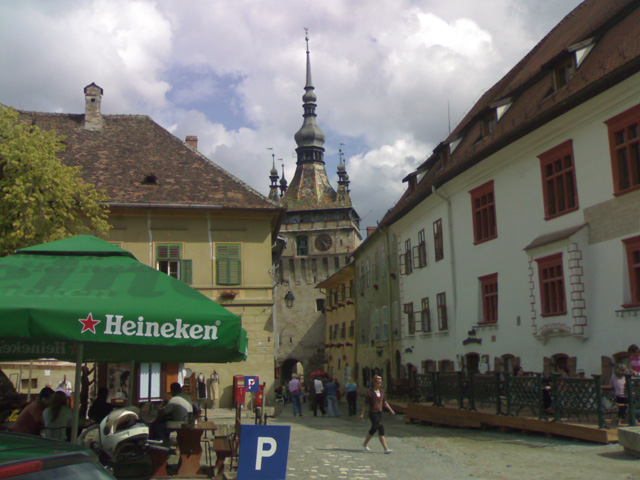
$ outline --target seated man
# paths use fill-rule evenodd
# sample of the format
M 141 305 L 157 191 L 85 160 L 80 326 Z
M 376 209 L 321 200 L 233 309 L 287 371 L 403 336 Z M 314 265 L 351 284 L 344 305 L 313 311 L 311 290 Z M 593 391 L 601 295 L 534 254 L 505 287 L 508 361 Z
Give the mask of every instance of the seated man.
M 37 399 L 33 401 L 22 410 L 11 428 L 11 432 L 35 435 L 39 435 L 44 426 L 43 415 L 44 410 L 48 407 L 54 391 L 50 387 L 46 387 L 41 390 Z
M 181 393 L 181 385 L 176 382 L 171 384 L 170 391 L 172 396 L 170 400 L 160 409 L 157 421 L 151 427 L 151 438 L 162 440 L 164 443 L 168 443 L 170 433 L 167 427 L 167 421 L 186 422 L 190 413 L 193 413 L 193 406 Z

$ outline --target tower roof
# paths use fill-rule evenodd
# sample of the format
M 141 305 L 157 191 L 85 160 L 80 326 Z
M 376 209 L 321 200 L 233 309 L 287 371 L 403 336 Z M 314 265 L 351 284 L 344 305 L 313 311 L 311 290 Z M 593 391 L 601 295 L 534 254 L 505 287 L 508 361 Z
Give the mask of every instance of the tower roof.
M 309 45 L 308 34 L 305 38 L 306 44 L 306 80 L 303 98 L 303 124 L 295 135 L 295 140 L 297 144 L 297 167 L 293 178 L 282 199 L 282 203 L 287 206 L 289 210 L 310 210 L 351 207 L 351 201 L 338 201 L 338 195 L 330 183 L 326 172 L 324 160 L 324 134 L 316 122 L 316 105 L 317 97 L 314 90 L 311 73 Z

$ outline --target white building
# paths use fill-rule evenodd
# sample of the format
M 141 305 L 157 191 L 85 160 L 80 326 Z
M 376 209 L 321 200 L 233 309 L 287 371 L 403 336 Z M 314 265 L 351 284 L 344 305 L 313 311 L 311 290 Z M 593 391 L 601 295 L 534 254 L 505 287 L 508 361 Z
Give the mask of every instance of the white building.
M 401 315 L 401 343 L 390 359 L 415 366 L 418 372 L 430 370 L 508 371 L 518 363 L 527 371 L 551 373 L 558 368 L 608 376 L 609 358 L 623 360 L 629 344 L 640 343 L 640 32 L 640 1 L 587 0 L 573 11 L 477 103 L 446 140 L 440 144 L 426 162 L 404 180 L 409 184 L 405 194 L 380 223 L 397 238 L 401 274 L 397 281 Z

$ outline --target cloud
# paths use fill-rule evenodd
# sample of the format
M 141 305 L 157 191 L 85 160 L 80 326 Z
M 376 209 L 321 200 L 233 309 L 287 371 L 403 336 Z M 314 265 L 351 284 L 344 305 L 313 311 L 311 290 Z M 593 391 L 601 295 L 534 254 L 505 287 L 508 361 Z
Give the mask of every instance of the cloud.
M 200 152 L 266 195 L 273 153 L 284 162 L 287 179 L 291 180 L 295 166 L 294 135 L 302 123 L 302 97 L 305 78 L 305 54 L 304 27 L 309 27 L 312 74 L 318 100 L 318 122 L 326 135 L 327 172 L 334 181 L 340 143 L 344 145 L 353 199 L 365 226 L 373 225 L 403 192 L 402 178 L 423 160 L 473 104 L 579 1 L 463 0 L 444 2 L 437 0 L 328 0 L 312 7 L 296 0 L 236 0 L 232 2 L 153 0 L 98 0 L 72 1 L 0 2 L 0 45 L 5 46 L 0 57 L 0 103 L 30 110 L 79 113 L 84 109 L 83 87 L 94 81 L 104 89 L 103 112 L 148 114 L 183 140 L 186 135 L 198 135 Z

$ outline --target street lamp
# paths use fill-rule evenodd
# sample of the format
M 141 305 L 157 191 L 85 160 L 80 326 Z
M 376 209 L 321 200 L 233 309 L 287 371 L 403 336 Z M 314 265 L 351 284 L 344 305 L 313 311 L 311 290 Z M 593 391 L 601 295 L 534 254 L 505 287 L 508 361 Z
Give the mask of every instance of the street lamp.
M 293 293 L 289 290 L 284 297 L 285 305 L 288 309 L 291 309 L 293 306 L 295 298 Z

